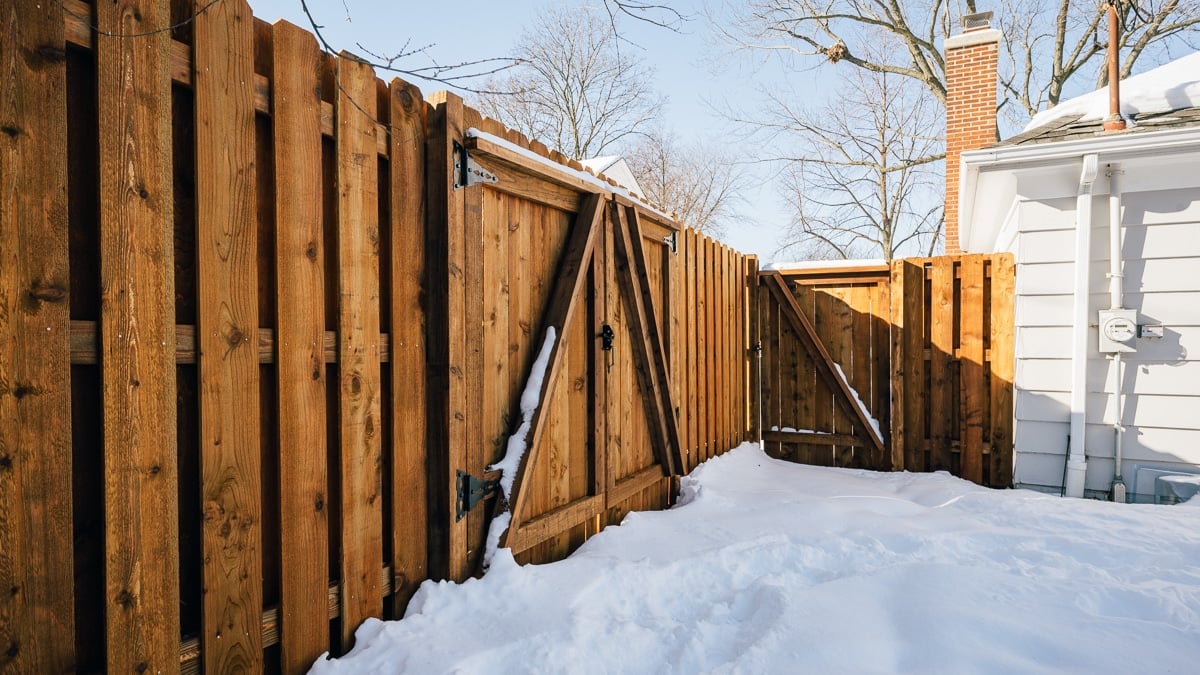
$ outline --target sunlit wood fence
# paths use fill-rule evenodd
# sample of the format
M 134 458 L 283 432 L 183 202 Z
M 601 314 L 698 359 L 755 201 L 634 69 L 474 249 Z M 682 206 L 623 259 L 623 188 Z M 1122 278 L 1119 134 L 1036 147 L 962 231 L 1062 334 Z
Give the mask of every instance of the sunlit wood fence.
M 221 0 L 192 20 L 193 3 L 12 0 L 0 12 L 0 589 L 0 670 L 7 672 L 302 671 L 323 651 L 343 652 L 366 617 L 398 617 L 423 579 L 463 579 L 476 572 L 490 515 L 500 509 L 489 470 L 521 423 L 519 397 L 551 325 L 558 336 L 525 464 L 507 506 L 514 514 L 507 541 L 522 561 L 556 560 L 629 510 L 666 506 L 677 475 L 749 437 L 750 292 L 756 261 L 682 227 L 657 209 L 442 94 L 429 98 L 403 80 L 382 81 L 356 57 L 323 54 L 312 35 L 290 24 L 257 22 L 243 0 Z M 461 187 L 464 152 L 498 182 Z
M 804 463 L 885 470 L 946 471 L 994 488 L 1012 485 L 1013 260 L 1010 254 L 901 259 L 885 264 L 813 268 L 762 272 L 757 297 L 764 357 L 761 399 L 764 438 L 770 453 Z

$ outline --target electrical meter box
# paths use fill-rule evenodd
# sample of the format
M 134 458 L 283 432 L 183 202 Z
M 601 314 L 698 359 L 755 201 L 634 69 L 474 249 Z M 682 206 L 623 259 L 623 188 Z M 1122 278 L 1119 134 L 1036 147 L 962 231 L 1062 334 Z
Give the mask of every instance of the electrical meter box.
M 1099 352 L 1104 353 L 1129 352 L 1136 351 L 1135 341 L 1138 334 L 1138 328 L 1136 320 L 1136 310 L 1128 309 L 1115 309 L 1113 310 L 1100 310 L 1099 315 Z

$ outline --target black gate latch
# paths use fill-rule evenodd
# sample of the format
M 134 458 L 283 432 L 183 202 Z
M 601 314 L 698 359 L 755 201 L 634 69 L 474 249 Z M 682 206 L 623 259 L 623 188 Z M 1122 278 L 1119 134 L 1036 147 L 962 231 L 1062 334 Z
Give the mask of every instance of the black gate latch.
M 607 351 L 612 351 L 615 337 L 615 334 L 611 326 L 607 324 L 603 324 L 601 332 L 597 335 L 602 341 L 602 350 Z
M 499 479 L 493 480 L 480 479 L 461 470 L 457 470 L 456 490 L 457 494 L 456 507 L 456 522 L 462 519 L 466 513 L 476 506 L 479 502 L 489 497 L 499 489 Z

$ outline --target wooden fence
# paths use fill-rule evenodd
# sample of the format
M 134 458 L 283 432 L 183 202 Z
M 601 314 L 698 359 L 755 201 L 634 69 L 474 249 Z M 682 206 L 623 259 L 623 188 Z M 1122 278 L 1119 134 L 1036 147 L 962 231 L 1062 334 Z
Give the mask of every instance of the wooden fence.
M 757 300 L 764 357 L 761 399 L 764 438 L 771 453 L 805 463 L 886 470 L 947 471 L 984 485 L 1008 487 L 1012 476 L 1012 296 L 1014 269 L 1011 254 L 989 256 L 973 255 L 905 259 L 886 264 L 836 268 L 818 267 L 761 273 Z M 871 434 L 871 417 L 879 426 L 879 434 Z
M 514 516 L 507 539 L 525 562 L 557 559 L 629 510 L 669 504 L 673 477 L 748 436 L 750 288 L 756 262 L 676 224 L 657 210 L 441 94 L 426 102 L 418 88 L 398 80 L 385 83 L 355 57 L 322 54 L 313 36 L 289 24 L 256 22 L 243 0 L 222 0 L 190 21 L 192 3 L 14 0 L 0 14 L 0 443 L 0 638 L 0 669 L 9 672 L 113 671 L 303 671 L 323 650 L 345 651 L 362 619 L 399 616 L 417 585 L 427 578 L 462 579 L 475 572 L 494 499 L 459 516 L 461 473 L 483 481 L 521 421 L 519 397 L 551 325 L 559 337 L 523 468 L 508 504 Z M 499 182 L 454 189 L 462 147 Z M 598 337 L 611 328 L 612 350 Z

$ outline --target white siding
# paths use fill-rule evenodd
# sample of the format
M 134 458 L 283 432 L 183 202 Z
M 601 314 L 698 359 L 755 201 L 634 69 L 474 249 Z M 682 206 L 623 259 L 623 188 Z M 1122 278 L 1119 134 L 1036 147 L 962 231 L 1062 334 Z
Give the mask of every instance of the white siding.
M 1138 323 L 1162 323 L 1165 335 L 1160 339 L 1138 339 L 1136 353 L 1123 355 L 1123 472 L 1134 499 L 1152 500 L 1154 470 L 1200 471 L 1200 187 L 1123 193 L 1122 253 L 1124 306 L 1138 310 Z M 1058 195 L 1052 198 L 1030 199 L 1018 204 L 1019 225 L 1015 309 L 1015 403 L 1016 483 L 1055 491 L 1061 485 L 1068 433 L 1075 240 L 1075 197 Z M 1087 490 L 1106 491 L 1112 478 L 1114 445 L 1116 371 L 1110 358 L 1097 352 L 1097 331 L 1093 324 L 1089 338 L 1087 435 L 1086 448 L 1089 459 Z M 1108 306 L 1108 197 L 1100 194 L 1093 201 L 1090 317 L 1094 325 L 1097 311 Z M 1157 181 L 1128 169 L 1121 185 L 1140 188 L 1181 183 L 1179 174 Z M 1022 181 L 1040 197 L 1053 192 L 1040 174 L 1037 180 Z M 1200 180 L 1200 163 L 1193 163 L 1192 181 Z M 1098 192 L 1108 189 L 1103 178 L 1097 182 Z

